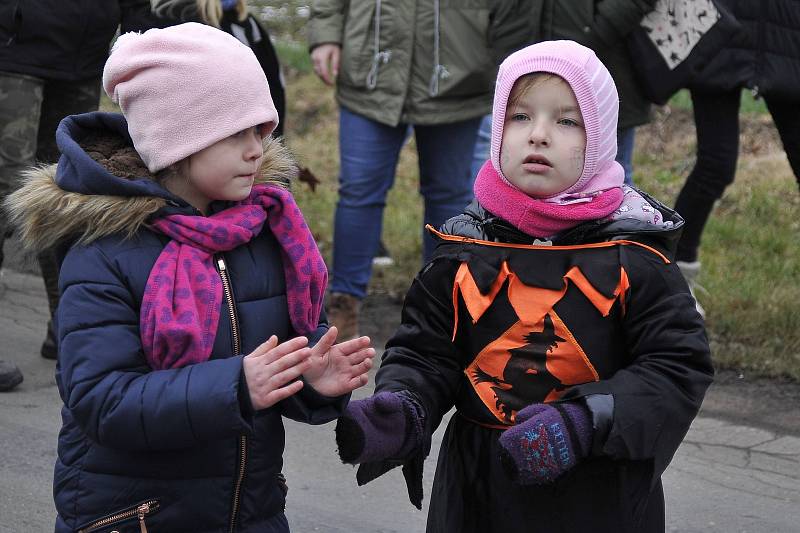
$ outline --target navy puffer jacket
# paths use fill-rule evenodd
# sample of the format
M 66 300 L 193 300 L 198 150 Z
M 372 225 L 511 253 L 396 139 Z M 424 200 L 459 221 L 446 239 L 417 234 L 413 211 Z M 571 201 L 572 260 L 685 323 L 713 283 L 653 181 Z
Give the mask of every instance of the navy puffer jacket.
M 225 300 L 210 361 L 181 368 L 153 372 L 145 362 L 139 336 L 139 313 L 147 277 L 168 239 L 141 226 L 130 239 L 123 234 L 156 213 L 200 214 L 151 180 L 131 146 L 126 123 L 120 115 L 93 113 L 65 118 L 58 131 L 58 141 L 63 153 L 54 181 L 52 167 L 29 177 L 25 194 L 15 196 L 23 205 L 29 225 L 22 228 L 28 239 L 42 244 L 80 234 L 95 240 L 73 246 L 66 255 L 60 275 L 61 301 L 58 312 L 59 359 L 56 379 L 64 403 L 53 492 L 58 513 L 56 531 L 140 531 L 140 519 L 150 531 L 189 532 L 285 532 L 289 529 L 284 515 L 285 487 L 281 476 L 284 435 L 282 416 L 311 423 L 324 423 L 338 416 L 348 397 L 325 398 L 306 385 L 297 395 L 265 410 L 253 413 L 242 374 L 242 357 L 274 333 L 282 341 L 295 336 L 288 318 L 285 281 L 277 242 L 267 227 L 251 242 L 223 255 L 231 278 L 241 337 L 241 353 L 233 353 L 232 328 Z M 282 179 L 294 167 L 277 141 L 268 146 L 261 178 Z M 46 213 L 53 225 L 37 229 L 35 218 Z M 323 322 L 312 337 L 316 339 L 328 328 Z M 220 201 L 211 211 L 227 207 Z
M 742 25 L 742 29 L 737 35 L 703 70 L 693 84 L 691 88 L 706 91 L 729 91 L 738 88 L 750 88 L 760 94 L 786 100 L 800 101 L 800 0 L 718 0 L 721 5 L 729 10 Z

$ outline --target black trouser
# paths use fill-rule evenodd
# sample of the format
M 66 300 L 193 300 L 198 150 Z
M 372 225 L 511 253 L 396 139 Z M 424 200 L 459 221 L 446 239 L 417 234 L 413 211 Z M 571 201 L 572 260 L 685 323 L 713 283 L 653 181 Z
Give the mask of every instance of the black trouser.
M 741 90 L 737 89 L 731 92 L 711 93 L 691 91 L 697 137 L 697 159 L 696 164 L 678 196 L 675 209 L 686 221 L 677 252 L 676 259 L 689 262 L 696 261 L 702 233 L 715 203 L 734 180 L 738 155 L 739 139 L 739 113 Z M 764 99 L 779 133 L 794 174 L 800 185 L 800 101 L 785 101 L 765 96 Z

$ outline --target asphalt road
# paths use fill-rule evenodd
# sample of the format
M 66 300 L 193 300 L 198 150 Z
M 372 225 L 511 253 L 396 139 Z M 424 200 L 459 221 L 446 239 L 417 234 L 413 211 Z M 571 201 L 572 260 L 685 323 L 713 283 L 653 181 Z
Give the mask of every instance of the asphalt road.
M 710 390 L 703 409 L 664 477 L 668 531 L 685 533 L 704 532 L 735 533 L 798 533 L 800 527 L 800 388 L 796 384 L 750 379 L 727 371 Z M 52 531 L 55 513 L 52 501 L 52 473 L 57 435 L 60 425 L 60 403 L 53 376 L 53 363 L 37 355 L 47 316 L 47 306 L 40 278 L 8 268 L 0 272 L 0 358 L 18 363 L 26 379 L 16 391 L 0 394 L 0 533 Z M 394 471 L 364 487 L 356 487 L 354 468 L 340 463 L 336 457 L 332 424 L 313 427 L 287 421 L 286 472 L 290 488 L 287 511 L 294 532 L 368 533 L 423 532 L 427 510 L 418 511 L 408 502 L 400 471 Z M 397 316 L 396 302 L 378 297 L 366 303 L 365 314 L 383 318 L 382 324 L 370 323 L 366 328 L 380 346 L 393 325 L 386 323 L 386 316 Z M 434 437 L 434 448 L 426 465 L 425 492 L 429 494 L 443 428 Z M 356 392 L 356 398 L 369 394 L 371 384 Z

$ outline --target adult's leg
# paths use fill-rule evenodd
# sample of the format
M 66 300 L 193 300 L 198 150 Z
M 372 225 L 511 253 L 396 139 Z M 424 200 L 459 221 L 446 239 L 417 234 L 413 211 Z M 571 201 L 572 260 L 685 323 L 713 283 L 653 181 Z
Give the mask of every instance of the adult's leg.
M 740 89 L 719 93 L 691 92 L 697 137 L 697 161 L 678 196 L 675 209 L 685 220 L 684 230 L 678 245 L 677 260 L 687 262 L 696 262 L 702 233 L 716 201 L 721 197 L 725 189 L 734 180 L 738 153 Z
M 332 292 L 348 294 L 359 299 L 365 297 L 371 273 L 372 260 L 378 248 L 387 193 L 393 184 L 399 154 L 406 137 L 407 126 L 402 124 L 395 127 L 383 125 L 340 107 L 340 184 L 334 224 Z
M 424 222 L 438 229 L 446 220 L 461 213 L 473 197 L 473 185 L 475 176 L 471 172 L 472 157 L 482 116 L 469 120 L 448 124 L 432 126 L 414 126 L 419 156 L 420 180 L 420 192 L 424 199 Z M 424 263 L 429 260 L 435 248 L 435 241 L 423 227 L 423 237 Z
M 36 160 L 43 163 L 56 163 L 61 155 L 55 141 L 55 133 L 58 125 L 65 116 L 97 110 L 99 103 L 101 83 L 100 77 L 77 82 L 48 81 L 45 83 L 42 107 L 38 133 Z M 55 334 L 52 318 L 58 305 L 59 298 L 58 281 L 60 267 L 57 246 L 53 249 L 47 249 L 38 254 L 38 260 L 46 290 L 51 318 L 48 322 L 47 335 L 39 353 L 44 357 L 55 360 L 57 353 Z
M 21 171 L 33 164 L 36 151 L 37 131 L 39 126 L 40 110 L 43 94 L 43 82 L 37 78 L 12 73 L 0 72 L 0 202 L 9 193 L 16 188 Z M 3 262 L 3 244 L 11 229 L 0 209 L 0 268 Z
M 768 97 L 764 98 L 780 136 L 789 162 L 799 186 L 800 186 L 800 101 L 795 100 L 790 101 Z
M 42 81 L 36 78 L 4 72 L 0 72 L 0 202 L 15 188 L 21 171 L 33 163 L 36 150 L 36 138 L 40 115 L 40 106 L 42 99 Z M 23 381 L 23 375 L 14 364 L 0 360 L 0 392 L 11 390 Z M 0 209 L 0 268 L 3 261 L 3 247 L 6 236 L 10 233 L 10 227 Z
M 622 166 L 625 173 L 624 182 L 626 185 L 633 186 L 633 154 L 635 142 L 635 127 L 618 130 L 617 139 L 618 149 L 616 159 Z

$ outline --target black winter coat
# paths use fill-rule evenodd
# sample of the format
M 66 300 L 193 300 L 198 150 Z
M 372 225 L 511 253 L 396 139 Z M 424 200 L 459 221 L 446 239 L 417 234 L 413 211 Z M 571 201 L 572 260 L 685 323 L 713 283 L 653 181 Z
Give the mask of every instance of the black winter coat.
M 0 4 L 0 71 L 24 74 L 50 80 L 76 81 L 99 77 L 108 56 L 110 43 L 120 25 L 122 32 L 133 31 L 142 31 L 161 24 L 150 12 L 150 0 L 3 0 Z
M 546 533 L 664 533 L 664 501 L 660 478 L 697 413 L 713 374 L 704 326 L 678 268 L 668 259 L 683 222 L 677 214 L 652 200 L 673 229 L 656 228 L 634 220 L 586 223 L 562 235 L 552 246 L 531 246 L 532 239 L 473 203 L 466 213 L 445 223 L 435 257 L 416 277 L 405 299 L 401 326 L 389 342 L 376 378 L 376 391 L 412 390 L 425 410 L 427 443 L 445 413 L 455 406 L 440 451 L 428 515 L 427 533 L 529 532 Z M 512 392 L 523 397 L 520 406 L 543 401 L 582 401 L 591 411 L 595 430 L 591 455 L 551 485 L 522 487 L 514 484 L 500 465 L 498 438 L 509 422 L 500 406 L 511 406 Z M 546 362 L 509 382 L 509 362 L 501 374 L 502 362 L 528 342 L 525 360 L 535 351 Z M 567 290 L 538 324 L 528 322 L 539 299 L 565 286 Z M 404 465 L 411 496 L 421 487 L 423 449 Z M 565 273 L 578 270 L 590 286 Z M 507 266 L 521 284 L 511 277 L 500 279 Z M 381 471 L 373 462 L 365 470 Z M 537 352 L 533 342 L 547 347 Z M 549 332 L 549 340 L 537 339 Z
M 93 113 L 69 117 L 62 122 L 56 135 L 63 153 L 54 182 L 52 169 L 43 171 L 26 187 L 30 192 L 16 211 L 26 212 L 40 238 L 65 239 L 77 231 L 99 237 L 86 244 L 75 244 L 66 255 L 60 274 L 61 299 L 57 314 L 59 351 L 56 379 L 63 404 L 54 482 L 57 532 L 75 531 L 111 517 L 98 531 L 140 531 L 137 510 L 149 531 L 188 532 L 288 532 L 284 514 L 285 488 L 281 474 L 284 443 L 282 416 L 311 423 L 326 423 L 339 415 L 348 398 L 325 398 L 306 386 L 296 395 L 272 407 L 253 413 L 242 374 L 242 357 L 274 333 L 281 342 L 295 336 L 289 320 L 285 282 L 278 243 L 268 227 L 247 244 L 223 254 L 232 287 L 241 342 L 240 353 L 233 353 L 232 324 L 225 299 L 210 361 L 178 368 L 152 372 L 144 359 L 138 328 L 142 297 L 151 268 L 169 239 L 142 226 L 128 239 L 125 233 L 155 213 L 200 214 L 193 208 L 155 183 L 133 150 L 122 115 Z M 266 154 L 261 174 L 268 174 L 269 168 L 295 168 L 275 140 Z M 49 218 L 53 225 L 39 230 L 34 225 L 36 219 Z M 328 327 L 323 321 L 311 340 L 317 340 Z M 226 208 L 226 202 L 214 202 L 211 211 Z
M 742 30 L 730 42 L 698 75 L 691 88 L 708 92 L 733 90 L 739 88 L 749 88 L 760 94 L 790 101 L 800 101 L 800 0 L 717 0 L 728 9 L 742 25 Z

